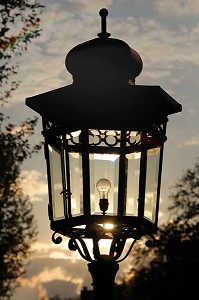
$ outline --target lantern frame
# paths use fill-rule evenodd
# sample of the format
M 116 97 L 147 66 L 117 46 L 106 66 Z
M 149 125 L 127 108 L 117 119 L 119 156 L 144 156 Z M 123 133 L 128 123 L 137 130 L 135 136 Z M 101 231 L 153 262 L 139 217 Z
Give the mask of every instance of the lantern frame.
M 71 132 L 62 127 L 52 124 L 43 120 L 43 133 L 45 140 L 45 152 L 47 167 L 49 194 L 49 216 L 51 223 L 51 229 L 65 236 L 74 237 L 83 237 L 92 238 L 96 233 L 93 232 L 94 225 L 106 223 L 116 224 L 112 229 L 100 228 L 99 236 L 102 238 L 110 238 L 108 233 L 115 234 L 119 232 L 121 236 L 125 236 L 125 238 L 131 238 L 136 235 L 151 234 L 156 232 L 158 228 L 157 225 L 158 220 L 159 200 L 161 177 L 163 150 L 163 146 L 166 139 L 166 122 L 160 125 L 152 124 L 146 128 L 140 128 L 137 132 L 141 138 L 137 143 L 134 141 L 127 146 L 127 139 L 130 139 L 130 132 L 121 128 L 115 132 L 119 133 L 120 137 L 114 144 L 102 147 L 98 146 L 89 145 L 89 134 L 91 134 L 91 130 L 79 129 L 82 134 L 82 145 L 76 142 L 71 146 L 66 145 L 67 141 L 66 137 Z M 117 204 L 117 213 L 114 215 L 102 215 L 102 213 L 94 214 L 91 213 L 89 162 L 89 153 L 97 153 L 103 153 L 116 154 L 120 155 L 119 169 L 119 186 Z M 125 178 L 125 155 L 129 153 L 141 153 L 139 176 L 138 199 L 139 197 L 137 215 L 128 215 L 124 214 L 125 208 L 124 196 L 128 178 Z M 77 216 L 71 214 L 71 204 L 70 202 L 71 190 L 66 188 L 67 182 L 67 174 L 70 179 L 70 168 L 66 166 L 69 162 L 68 153 L 70 151 L 81 153 L 82 157 L 82 177 L 83 186 L 82 213 Z M 156 193 L 155 208 L 155 216 L 153 221 L 145 217 L 144 213 L 145 201 L 146 178 L 147 156 L 147 150 L 151 149 L 159 147 L 160 154 L 158 168 Z M 54 220 L 53 215 L 52 190 L 52 174 L 50 165 L 49 150 L 49 145 L 55 149 L 60 153 L 60 164 L 62 171 L 62 187 L 60 192 L 63 196 L 63 202 L 68 203 L 67 207 L 67 211 L 61 220 Z M 116 143 L 120 143 L 120 147 L 116 147 Z M 63 155 L 65 155 L 65 165 Z M 83 224 L 85 228 L 80 228 Z M 108 130 L 100 130 L 105 132 Z

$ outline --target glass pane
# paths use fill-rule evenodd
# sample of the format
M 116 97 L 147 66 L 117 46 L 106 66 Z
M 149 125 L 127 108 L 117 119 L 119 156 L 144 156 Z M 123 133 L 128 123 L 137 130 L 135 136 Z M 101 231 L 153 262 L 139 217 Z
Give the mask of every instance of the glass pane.
M 141 153 L 139 152 L 137 153 L 131 153 L 126 155 L 127 161 L 128 161 L 127 166 L 127 189 L 126 208 L 126 215 L 133 215 L 137 216 L 138 212 L 138 205 L 139 185 L 139 179 L 140 165 L 140 161 Z
M 99 192 L 96 187 L 96 185 L 100 179 L 106 179 L 110 182 L 110 186 L 108 189 L 108 209 L 105 214 L 117 214 L 117 205 L 118 187 L 119 165 L 119 155 L 113 154 L 100 154 L 94 153 L 89 155 L 90 163 L 90 180 L 91 202 L 91 213 L 96 213 L 101 214 L 102 212 L 99 205 L 100 196 Z
M 144 216 L 152 220 L 153 221 L 155 221 L 156 199 L 157 199 L 158 175 L 159 166 L 160 152 L 160 147 L 158 147 L 153 149 L 149 149 L 147 152 L 147 166 L 146 181 L 145 202 Z
M 55 149 L 49 145 L 48 146 L 49 152 L 50 170 L 51 182 L 52 202 L 53 214 L 53 218 L 55 221 L 64 218 L 64 208 L 63 195 L 61 194 L 62 190 L 62 178 L 61 159 L 61 154 Z
M 82 173 L 82 156 L 78 153 L 73 152 L 69 153 L 70 175 L 71 193 L 72 193 L 71 198 L 71 211 L 72 215 L 78 215 L 83 213 L 83 192 Z

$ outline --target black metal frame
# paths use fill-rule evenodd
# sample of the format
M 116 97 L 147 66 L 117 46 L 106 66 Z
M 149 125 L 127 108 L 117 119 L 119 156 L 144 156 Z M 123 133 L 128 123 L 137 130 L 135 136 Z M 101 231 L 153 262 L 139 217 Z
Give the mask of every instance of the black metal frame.
M 96 229 L 98 225 L 96 225 L 92 234 L 87 237 L 92 238 L 93 244 L 93 259 L 89 252 L 85 241 L 85 237 L 82 237 L 78 235 L 72 234 L 69 231 L 68 235 L 70 238 L 68 244 L 69 250 L 74 251 L 78 251 L 82 258 L 90 262 L 98 260 L 105 255 L 100 253 L 99 243 L 98 243 L 100 239 L 104 238 L 112 239 L 111 244 L 109 252 L 106 256 L 111 258 L 118 263 L 122 262 L 128 256 L 131 251 L 137 240 L 141 239 L 143 236 L 147 236 L 150 238 L 145 243 L 147 247 L 151 247 L 155 245 L 156 240 L 153 234 L 144 230 L 140 231 L 135 229 L 131 232 L 127 229 L 122 231 L 120 228 L 115 234 L 114 233 L 112 238 L 105 236 L 104 232 L 100 230 L 99 234 Z M 56 238 L 58 232 L 54 232 L 52 236 L 52 240 L 55 244 L 59 244 L 62 242 L 62 238 L 59 234 Z M 126 242 L 129 238 L 133 239 L 133 240 L 128 248 L 127 252 L 120 258 L 122 256 L 123 252 Z
M 148 124 L 147 128 L 141 128 L 137 131 L 140 136 L 137 140 L 130 141 L 130 130 L 121 129 L 121 139 L 118 135 L 118 131 L 116 131 L 115 139 L 112 143 L 108 142 L 107 131 L 101 133 L 99 129 L 93 129 L 99 132 L 99 139 L 94 146 L 89 143 L 89 135 L 92 133 L 87 129 L 81 129 L 81 138 L 78 142 L 73 139 L 70 145 L 65 135 L 70 135 L 70 131 L 58 125 L 50 123 L 43 118 L 43 133 L 45 140 L 45 154 L 47 167 L 49 194 L 49 218 L 51 222 L 51 228 L 54 232 L 52 239 L 56 244 L 61 241 L 60 237 L 55 238 L 55 234 L 58 233 L 64 236 L 70 237 L 69 248 L 72 250 L 78 250 L 83 258 L 91 262 L 90 257 L 85 249 L 85 244 L 82 238 L 92 238 L 94 246 L 93 249 L 95 259 L 98 255 L 99 251 L 97 244 L 100 239 L 110 239 L 110 233 L 112 236 L 112 244 L 110 254 L 114 257 L 113 251 L 115 254 L 115 259 L 118 259 L 121 255 L 127 239 L 133 238 L 135 241 L 145 235 L 151 236 L 154 242 L 153 234 L 158 231 L 157 223 L 158 219 L 159 199 L 161 176 L 161 170 L 163 154 L 163 146 L 166 139 L 166 122 L 162 124 Z M 118 210 L 117 215 L 106 215 L 98 214 L 92 215 L 90 205 L 90 185 L 89 162 L 89 153 L 115 153 L 120 154 L 119 171 L 118 206 Z M 125 204 L 126 173 L 125 168 L 125 155 L 133 151 L 141 152 L 139 188 L 139 195 L 138 216 L 124 216 Z M 156 205 L 156 212 L 155 223 L 144 216 L 145 187 L 146 183 L 146 176 L 147 150 L 159 146 L 161 150 L 160 156 L 158 182 Z M 62 165 L 62 173 L 63 194 L 65 206 L 65 219 L 53 221 L 52 209 L 51 178 L 48 149 L 48 145 L 52 146 L 60 152 Z M 70 188 L 70 177 L 68 151 L 80 152 L 82 154 L 83 182 L 83 214 L 78 216 L 72 216 L 70 209 L 71 205 L 70 200 L 71 193 Z M 99 228 L 97 224 L 102 224 L 102 218 L 105 223 L 111 223 L 116 225 L 111 229 Z M 84 251 L 78 246 L 78 241 Z M 66 190 L 66 179 L 68 188 Z

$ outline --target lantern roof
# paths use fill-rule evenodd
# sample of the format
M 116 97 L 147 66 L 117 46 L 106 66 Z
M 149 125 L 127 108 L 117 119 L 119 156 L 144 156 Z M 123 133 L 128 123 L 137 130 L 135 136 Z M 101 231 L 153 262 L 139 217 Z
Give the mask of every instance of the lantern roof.
M 166 121 L 168 115 L 176 113 L 182 110 L 181 104 L 176 101 L 159 86 L 154 86 L 134 85 L 135 79 L 142 70 L 142 61 L 138 53 L 122 40 L 109 38 L 110 33 L 106 32 L 106 17 L 109 12 L 105 9 L 100 10 L 102 32 L 96 38 L 78 45 L 71 49 L 66 57 L 66 68 L 73 76 L 74 82 L 70 85 L 66 86 L 31 97 L 26 99 L 26 105 L 33 109 L 46 119 L 57 124 L 65 127 L 69 130 L 81 128 L 124 128 L 128 129 L 144 127 L 149 123 L 160 123 Z
M 136 77 L 141 73 L 142 69 L 142 61 L 138 53 L 134 50 L 130 48 L 128 44 L 121 40 L 117 39 L 109 38 L 104 39 L 96 38 L 78 45 L 71 50 L 66 57 L 66 68 L 73 76 L 74 81 L 83 80 L 88 79 L 89 81 L 94 80 L 106 81 L 112 80 L 112 76 L 117 80 L 131 79 L 134 83 Z
M 160 123 L 165 121 L 168 115 L 174 114 L 182 110 L 181 105 L 168 94 L 159 86 L 130 85 L 124 86 L 118 86 L 113 89 L 108 87 L 104 88 L 91 86 L 76 88 L 78 87 L 73 84 L 41 94 L 26 99 L 26 105 L 34 110 L 46 119 L 57 124 L 62 125 L 69 129 L 86 128 L 126 128 L 130 130 L 131 127 L 144 126 L 148 123 Z

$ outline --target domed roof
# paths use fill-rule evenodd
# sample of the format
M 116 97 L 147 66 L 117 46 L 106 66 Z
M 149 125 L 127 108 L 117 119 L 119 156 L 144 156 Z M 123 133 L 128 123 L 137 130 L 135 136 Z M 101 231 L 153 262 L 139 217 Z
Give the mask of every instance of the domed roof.
M 111 76 L 120 79 L 124 78 L 134 80 L 141 73 L 142 69 L 142 61 L 138 53 L 134 50 L 130 48 L 128 44 L 121 40 L 117 39 L 109 38 L 110 34 L 106 32 L 104 23 L 105 11 L 103 15 L 101 12 L 102 20 L 102 32 L 98 34 L 99 37 L 85 42 L 76 46 L 67 54 L 66 59 L 66 67 L 69 72 L 73 75 L 74 80 L 78 80 L 84 78 L 90 79 L 94 77 L 96 79 L 97 77 L 98 80 L 111 78 Z

